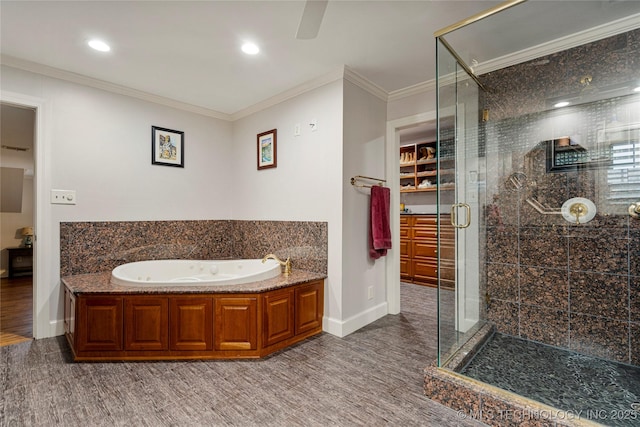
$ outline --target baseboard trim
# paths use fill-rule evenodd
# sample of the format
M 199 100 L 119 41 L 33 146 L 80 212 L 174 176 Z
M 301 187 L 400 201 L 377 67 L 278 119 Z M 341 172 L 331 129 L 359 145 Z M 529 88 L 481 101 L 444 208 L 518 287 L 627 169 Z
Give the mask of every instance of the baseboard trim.
M 64 321 L 62 320 L 53 320 L 49 322 L 49 333 L 48 337 L 52 337 L 57 336 L 64 335 Z
M 342 338 L 375 321 L 383 317 L 388 314 L 388 305 L 386 301 L 382 303 L 346 319 L 342 320 L 330 318 L 326 316 L 323 319 L 323 331 Z

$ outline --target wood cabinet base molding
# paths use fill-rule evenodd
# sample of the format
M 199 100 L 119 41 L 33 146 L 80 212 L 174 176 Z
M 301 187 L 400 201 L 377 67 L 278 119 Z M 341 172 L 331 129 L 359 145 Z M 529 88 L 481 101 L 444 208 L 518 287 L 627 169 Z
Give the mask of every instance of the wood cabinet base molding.
M 65 334 L 76 361 L 160 360 L 199 359 L 260 358 L 322 332 L 322 320 L 324 308 L 324 282 L 318 280 L 260 293 L 244 294 L 169 293 L 139 294 L 75 294 L 65 286 Z

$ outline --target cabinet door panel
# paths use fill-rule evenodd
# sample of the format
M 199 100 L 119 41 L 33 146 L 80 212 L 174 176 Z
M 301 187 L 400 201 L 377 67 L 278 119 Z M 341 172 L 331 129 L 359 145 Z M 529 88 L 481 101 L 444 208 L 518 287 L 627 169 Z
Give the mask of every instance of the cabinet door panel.
M 184 298 L 176 297 L 171 299 L 170 310 L 170 349 L 175 350 L 195 351 L 210 350 L 213 348 L 213 300 L 209 297 L 198 298 L 193 296 Z
M 438 254 L 437 251 L 437 243 L 434 239 L 430 241 L 412 241 L 412 246 L 411 248 L 413 257 L 422 258 L 430 258 L 437 259 Z M 440 249 L 441 253 L 441 259 L 452 260 L 455 256 L 455 249 L 451 246 L 445 245 L 441 245 Z
M 81 297 L 78 301 L 79 324 L 81 325 L 78 329 L 78 350 L 83 351 L 122 350 L 123 346 L 123 302 L 121 297 Z
M 125 297 L 125 350 L 168 350 L 169 334 L 168 330 L 169 326 L 168 298 L 139 296 L 141 297 Z
M 315 329 L 322 328 L 323 304 L 323 282 L 316 282 L 302 287 L 295 290 L 296 314 L 295 333 L 300 334 Z
M 423 258 L 426 257 L 436 259 L 437 257 L 437 241 L 412 241 L 412 253 L 413 257 L 419 257 Z
M 437 286 L 438 282 L 437 275 L 437 265 L 436 261 L 427 261 L 415 260 L 412 262 L 413 274 L 413 279 L 415 282 L 427 284 L 434 286 Z
M 415 228 L 414 227 L 412 235 L 413 234 L 412 238 L 415 239 L 424 239 L 435 240 L 437 237 L 437 228 L 435 227 L 428 228 L 425 227 L 421 228 Z
M 423 216 L 414 216 L 413 219 L 414 219 L 413 224 L 415 226 L 431 226 L 435 227 L 437 224 L 437 216 L 435 215 L 425 215 Z
M 401 279 L 403 279 L 410 280 L 412 275 L 411 268 L 411 261 L 409 258 L 401 257 L 400 260 L 400 269 Z
M 257 350 L 257 298 L 215 298 L 215 326 L 214 341 L 216 350 Z
M 400 256 L 411 256 L 410 251 L 410 241 L 408 240 L 401 239 L 400 242 Z
M 414 280 L 435 285 L 438 285 L 438 267 L 436 261 L 424 260 L 414 260 L 412 264 Z M 452 287 L 455 282 L 455 267 L 451 266 L 440 266 L 440 277 L 443 282 L 443 286 Z
M 266 294 L 263 299 L 263 314 L 264 318 L 263 323 L 264 334 L 263 339 L 265 347 L 279 342 L 286 339 L 291 338 L 294 334 L 294 322 L 293 293 L 290 289 L 283 291 L 278 291 Z

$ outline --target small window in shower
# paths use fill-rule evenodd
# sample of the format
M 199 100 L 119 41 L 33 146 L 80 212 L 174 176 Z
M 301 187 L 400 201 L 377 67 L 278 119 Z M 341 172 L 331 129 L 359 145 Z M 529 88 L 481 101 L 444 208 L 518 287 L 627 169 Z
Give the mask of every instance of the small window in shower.
M 607 182 L 609 190 L 608 198 L 611 204 L 626 204 L 632 201 L 637 201 L 640 197 L 640 141 L 631 142 L 630 141 L 611 144 L 612 163 L 607 172 Z

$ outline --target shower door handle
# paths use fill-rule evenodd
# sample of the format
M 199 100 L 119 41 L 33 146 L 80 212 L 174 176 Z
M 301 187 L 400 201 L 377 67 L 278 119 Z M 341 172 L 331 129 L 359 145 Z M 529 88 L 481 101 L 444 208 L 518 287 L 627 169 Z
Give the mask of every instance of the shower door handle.
M 451 206 L 451 225 L 456 228 L 468 228 L 470 224 L 471 220 L 471 209 L 469 204 L 463 203 L 456 203 Z M 456 213 L 458 207 L 464 207 L 466 211 L 466 222 L 463 224 L 457 224 L 457 218 Z

